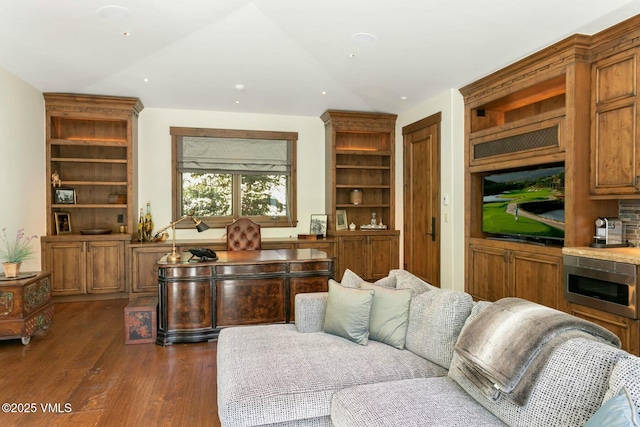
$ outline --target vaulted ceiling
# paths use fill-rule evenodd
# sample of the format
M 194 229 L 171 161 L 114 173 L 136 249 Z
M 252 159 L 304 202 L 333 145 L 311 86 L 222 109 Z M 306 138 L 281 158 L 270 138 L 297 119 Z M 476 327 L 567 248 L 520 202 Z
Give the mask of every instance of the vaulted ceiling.
M 327 108 L 400 113 L 449 88 L 458 88 L 574 33 L 592 34 L 640 12 L 640 0 L 485 0 L 481 2 L 468 0 L 35 0 L 1 0 L 0 9 L 0 66 L 43 92 L 69 92 L 139 97 L 146 107 L 318 116 Z

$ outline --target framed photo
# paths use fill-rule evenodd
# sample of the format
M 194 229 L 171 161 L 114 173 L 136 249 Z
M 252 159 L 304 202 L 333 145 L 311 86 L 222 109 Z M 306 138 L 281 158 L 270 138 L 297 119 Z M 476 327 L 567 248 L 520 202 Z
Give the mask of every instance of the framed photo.
M 56 235 L 67 234 L 71 234 L 72 230 L 71 226 L 70 213 L 66 212 L 55 212 L 54 214 L 56 229 Z
M 54 193 L 54 204 L 76 204 L 76 194 L 75 189 L 71 188 L 66 188 L 58 187 L 53 189 Z
M 311 234 L 322 234 L 326 238 L 327 224 L 327 215 L 323 214 L 311 214 L 310 231 Z
M 337 210 L 336 213 L 336 230 L 346 230 L 348 227 L 347 217 L 346 210 Z

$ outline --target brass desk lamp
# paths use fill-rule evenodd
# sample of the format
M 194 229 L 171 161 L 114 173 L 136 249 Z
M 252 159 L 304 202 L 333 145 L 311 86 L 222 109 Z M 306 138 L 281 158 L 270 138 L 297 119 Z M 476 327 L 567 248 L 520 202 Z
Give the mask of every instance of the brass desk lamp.
M 208 225 L 202 222 L 201 220 L 194 217 L 195 212 L 191 211 L 189 214 L 184 216 L 161 229 L 156 233 L 155 237 L 159 238 L 163 232 L 170 228 L 172 229 L 172 253 L 167 256 L 166 261 L 172 263 L 178 263 L 181 259 L 181 255 L 176 252 L 175 233 L 176 229 L 175 225 L 186 219 L 190 219 L 193 221 L 198 232 L 202 232 L 211 228 Z

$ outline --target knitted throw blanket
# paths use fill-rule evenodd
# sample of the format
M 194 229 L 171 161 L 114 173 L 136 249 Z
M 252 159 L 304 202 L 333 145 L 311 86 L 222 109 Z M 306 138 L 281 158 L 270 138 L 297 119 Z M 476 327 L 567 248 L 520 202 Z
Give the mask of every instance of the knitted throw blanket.
M 616 335 L 598 325 L 557 310 L 518 298 L 504 298 L 487 307 L 464 328 L 454 348 L 464 361 L 461 370 L 465 377 L 491 398 L 496 401 L 501 395 L 506 395 L 519 405 L 524 405 L 535 384 L 538 374 L 555 348 L 560 344 L 571 338 L 580 337 L 599 340 L 620 348 L 620 340 Z

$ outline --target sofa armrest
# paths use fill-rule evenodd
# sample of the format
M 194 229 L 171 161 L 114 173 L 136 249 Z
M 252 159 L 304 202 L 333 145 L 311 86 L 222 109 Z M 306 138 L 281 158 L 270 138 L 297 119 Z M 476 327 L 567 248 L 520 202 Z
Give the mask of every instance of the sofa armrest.
M 298 332 L 304 333 L 317 332 L 323 331 L 326 307 L 327 305 L 328 292 L 321 292 L 319 293 L 300 293 L 295 296 L 295 324 Z

